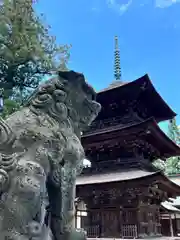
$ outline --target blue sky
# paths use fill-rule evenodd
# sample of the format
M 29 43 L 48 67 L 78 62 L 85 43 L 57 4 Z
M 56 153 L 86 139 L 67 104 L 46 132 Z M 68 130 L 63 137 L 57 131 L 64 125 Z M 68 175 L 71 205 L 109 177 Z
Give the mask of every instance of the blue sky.
M 122 74 L 122 81 L 128 81 L 133 80 L 147 73 L 148 73 L 156 89 L 170 106 L 180 115 L 180 89 L 179 85 L 180 77 L 180 0 L 83 0 L 39 0 L 36 6 L 39 13 L 41 12 L 46 15 L 46 21 L 52 26 L 51 34 L 55 35 L 58 43 L 72 44 L 71 55 L 69 66 L 74 70 L 84 73 L 88 81 L 98 90 L 105 87 L 110 84 L 113 79 L 113 64 L 114 36 L 117 35 L 119 40 Z M 180 124 L 180 116 L 177 119 Z

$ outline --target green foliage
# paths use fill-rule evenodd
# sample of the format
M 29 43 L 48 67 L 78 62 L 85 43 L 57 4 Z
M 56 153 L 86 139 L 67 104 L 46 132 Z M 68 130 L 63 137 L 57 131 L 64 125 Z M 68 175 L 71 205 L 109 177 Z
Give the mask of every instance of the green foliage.
M 2 118 L 5 118 L 9 115 L 16 111 L 20 108 L 20 104 L 17 102 L 13 100 L 9 99 L 5 99 L 4 102 L 4 107 L 3 111 L 1 115 Z
M 180 157 L 172 157 L 168 159 L 167 159 L 166 163 L 166 167 L 165 172 L 169 175 L 180 173 Z M 175 118 L 173 119 L 169 122 L 168 130 L 169 130 L 168 134 L 171 139 L 172 140 L 178 145 L 180 145 L 180 131 L 176 122 L 176 120 Z
M 180 172 L 180 157 L 172 157 L 168 159 L 167 158 L 165 172 L 167 175 L 179 174 Z
M 166 167 L 166 165 L 165 161 L 161 160 L 162 159 L 157 159 L 157 160 L 153 162 L 153 164 L 156 168 L 160 170 L 165 171 Z
M 163 161 L 159 159 L 160 160 L 157 160 L 153 163 L 155 167 L 157 167 L 159 169 L 164 171 L 166 175 L 171 175 L 180 173 L 180 157 L 179 157 L 174 156 L 166 160 L 166 162 Z M 168 135 L 172 141 L 173 141 L 178 145 L 180 145 L 180 129 L 178 127 L 177 123 L 175 118 L 169 122 L 168 129 Z
M 178 126 L 176 122 L 176 119 L 175 118 L 173 119 L 169 122 L 168 131 L 169 129 L 168 134 L 168 135 L 172 141 L 173 140 L 176 144 L 180 145 L 180 128 L 179 130 Z
M 19 91 L 21 96 L 30 88 L 36 88 L 44 75 L 60 67 L 59 62 L 66 66 L 69 56 L 69 46 L 65 45 L 57 45 L 55 37 L 49 35 L 49 26 L 46 26 L 43 14 L 39 17 L 35 12 L 32 5 L 32 0 L 4 0 L 0 6 L 0 88 L 4 88 L 4 92 L 6 99 L 14 94 L 14 90 Z

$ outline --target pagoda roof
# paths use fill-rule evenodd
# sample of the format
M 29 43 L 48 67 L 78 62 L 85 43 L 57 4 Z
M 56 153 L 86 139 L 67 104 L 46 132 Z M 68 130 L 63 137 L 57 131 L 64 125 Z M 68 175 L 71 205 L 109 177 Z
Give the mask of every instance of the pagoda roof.
M 150 113 L 152 117 L 154 117 L 157 121 L 161 121 L 168 120 L 173 118 L 177 115 L 176 114 L 168 105 L 163 99 L 154 87 L 147 73 L 145 75 L 133 81 L 129 82 L 115 81 L 111 83 L 108 87 L 102 90 L 97 93 L 97 101 L 101 103 L 103 106 L 103 102 L 107 102 L 108 100 L 106 99 L 116 99 L 116 102 L 120 104 L 121 100 L 127 100 L 133 101 L 140 97 L 140 102 L 141 100 Z
M 101 92 L 105 92 L 112 89 L 125 85 L 130 82 L 126 82 L 115 80 L 108 86 L 108 87 L 103 89 L 98 92 L 98 94 L 103 93 Z
M 161 206 L 165 209 L 171 212 L 180 212 L 180 209 L 179 209 L 174 206 L 173 205 L 173 204 L 166 201 L 166 202 L 161 203 Z
M 103 183 L 114 182 L 125 181 L 137 179 L 142 178 L 149 176 L 156 175 L 159 173 L 157 172 L 150 172 L 143 170 L 138 169 L 136 170 L 132 169 L 134 170 L 122 171 L 121 171 L 106 173 L 102 173 L 87 175 L 83 175 L 83 174 L 77 177 L 76 184 L 77 185 L 97 184 Z
M 162 183 L 163 188 L 168 190 L 168 192 L 173 192 L 176 196 L 180 194 L 180 186 L 174 183 L 160 171 L 149 172 L 141 169 L 135 169 L 131 170 L 121 171 L 106 173 L 99 173 L 95 174 L 83 175 L 83 174 L 77 177 L 76 182 L 76 186 L 82 186 L 98 184 L 103 184 L 119 182 L 123 183 L 128 182 L 141 181 L 142 183 L 148 179 L 153 182 L 159 184 L 157 183 Z
M 82 136 L 82 142 L 84 147 L 90 147 L 97 146 L 99 142 L 102 146 L 102 141 L 104 145 L 105 144 L 112 143 L 112 141 L 116 140 L 116 142 L 120 141 L 125 140 L 129 137 L 133 138 L 136 140 L 142 140 L 150 144 L 156 149 L 157 149 L 160 154 L 161 157 L 168 158 L 172 156 L 179 156 L 180 154 L 180 147 L 167 136 L 161 129 L 158 125 L 154 118 L 149 118 L 149 119 L 139 123 L 130 125 L 125 127 L 118 128 L 118 125 L 115 129 L 110 129 L 100 130 L 94 133 L 86 133 L 88 134 Z
M 172 204 L 174 206 L 180 207 L 180 197 L 175 198 L 177 199 L 173 199 Z

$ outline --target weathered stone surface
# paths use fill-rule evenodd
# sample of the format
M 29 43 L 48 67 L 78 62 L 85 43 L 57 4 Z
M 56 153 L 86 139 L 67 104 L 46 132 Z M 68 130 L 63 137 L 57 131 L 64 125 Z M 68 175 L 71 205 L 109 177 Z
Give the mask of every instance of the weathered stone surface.
M 59 72 L 57 77 L 55 77 L 39 87 L 32 95 L 29 99 L 26 105 L 17 112 L 11 115 L 6 121 L 0 120 L 0 181 L 1 196 L 0 209 L 0 239 L 23 240 L 43 240 L 47 238 L 56 240 L 77 238 L 77 234 L 74 233 L 74 212 L 75 182 L 77 174 L 81 172 L 84 156 L 84 151 L 80 141 L 81 132 L 94 120 L 100 110 L 100 106 L 95 100 L 95 94 L 92 88 L 86 83 L 83 75 L 72 71 L 68 72 Z M 48 211 L 45 210 L 48 204 Z

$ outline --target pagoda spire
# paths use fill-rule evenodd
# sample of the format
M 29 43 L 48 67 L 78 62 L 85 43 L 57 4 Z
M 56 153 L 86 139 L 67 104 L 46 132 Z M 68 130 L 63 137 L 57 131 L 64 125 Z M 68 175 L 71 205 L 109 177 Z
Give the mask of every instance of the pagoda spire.
M 121 74 L 120 59 L 120 53 L 118 43 L 118 38 L 119 37 L 115 36 L 115 44 L 114 59 L 114 76 L 115 80 L 120 81 L 121 79 Z

